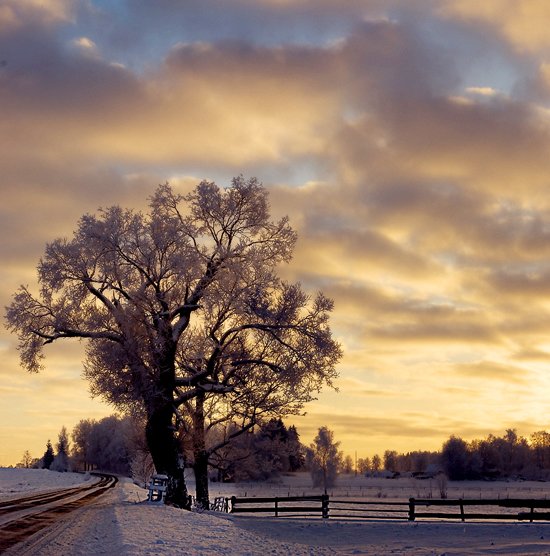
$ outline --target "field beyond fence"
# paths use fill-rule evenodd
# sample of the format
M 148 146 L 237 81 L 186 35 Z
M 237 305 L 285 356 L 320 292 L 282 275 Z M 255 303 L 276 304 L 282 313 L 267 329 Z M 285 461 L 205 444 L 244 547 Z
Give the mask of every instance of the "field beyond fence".
M 339 475 L 337 485 L 327 492 L 332 499 L 397 501 L 408 502 L 409 498 L 422 499 L 438 499 L 442 498 L 439 486 L 435 479 L 418 479 L 410 477 L 402 477 L 394 479 L 350 475 Z M 444 491 L 447 499 L 500 499 L 505 498 L 550 499 L 550 482 L 528 481 L 448 481 Z M 312 491 L 311 476 L 306 472 L 298 472 L 294 474 L 282 476 L 276 480 L 267 482 L 209 483 L 211 497 L 274 497 L 307 496 L 319 493 Z M 194 485 L 194 478 L 191 473 L 186 479 L 191 491 Z

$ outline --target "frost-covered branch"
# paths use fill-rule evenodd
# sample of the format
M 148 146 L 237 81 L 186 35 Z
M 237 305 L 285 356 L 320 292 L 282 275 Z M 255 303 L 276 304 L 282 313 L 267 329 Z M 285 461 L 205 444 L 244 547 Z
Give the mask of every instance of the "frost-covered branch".
M 71 239 L 58 239 L 48 244 L 38 267 L 38 295 L 32 295 L 27 287 L 18 290 L 6 312 L 7 327 L 18 335 L 21 362 L 28 371 L 39 371 L 44 355 L 44 345 L 68 338 L 85 339 L 84 373 L 94 395 L 99 395 L 123 411 L 142 414 L 146 421 L 146 437 L 157 471 L 169 474 L 172 486 L 168 498 L 184 506 L 187 502 L 177 455 L 182 448 L 174 432 L 174 418 L 189 429 L 204 426 L 204 404 L 211 405 L 213 421 L 227 415 L 242 416 L 243 429 L 251 416 L 298 411 L 323 384 L 331 384 L 341 349 L 332 339 L 326 322 L 332 308 L 320 298 L 311 303 L 299 285 L 288 285 L 277 279 L 277 265 L 290 260 L 297 237 L 286 218 L 272 222 L 269 213 L 268 192 L 257 179 L 238 177 L 225 189 L 204 180 L 188 195 L 179 195 L 167 184 L 159 186 L 151 197 L 146 213 L 114 206 L 82 216 Z M 194 444 L 200 453 L 203 443 L 199 437 Z M 204 463 L 204 453 L 195 459 Z

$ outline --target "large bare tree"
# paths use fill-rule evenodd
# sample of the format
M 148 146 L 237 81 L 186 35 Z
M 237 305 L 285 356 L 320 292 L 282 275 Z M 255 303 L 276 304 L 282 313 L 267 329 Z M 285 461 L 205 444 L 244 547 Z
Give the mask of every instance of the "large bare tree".
M 207 475 L 209 458 L 234 438 L 269 418 L 298 414 L 325 384 L 331 385 L 336 373 L 335 366 L 341 356 L 340 346 L 332 338 L 328 322 L 333 303 L 319 292 L 312 300 L 303 292 L 299 284 L 289 284 L 280 281 L 274 276 L 255 276 L 251 290 L 246 279 L 224 284 L 210 302 L 205 304 L 201 323 L 190 330 L 179 354 L 180 367 L 188 376 L 179 384 L 196 385 L 201 391 L 198 395 L 184 402 L 185 414 L 193 417 L 182 420 L 184 431 L 191 439 L 198 503 L 208 508 L 208 482 Z M 220 425 L 231 432 L 215 442 L 208 442 L 208 431 L 215 427 L 220 431 Z M 247 290 L 246 295 L 240 293 L 243 287 Z
M 275 275 L 277 265 L 290 260 L 296 237 L 286 218 L 271 222 L 266 191 L 257 180 L 238 177 L 225 190 L 210 182 L 201 182 L 191 194 L 179 196 L 167 185 L 159 186 L 151 198 L 147 215 L 116 206 L 82 217 L 72 239 L 58 239 L 49 244 L 38 267 L 38 294 L 25 287 L 19 288 L 6 312 L 8 327 L 19 334 L 19 347 L 22 365 L 31 373 L 41 370 L 44 346 L 61 339 L 78 338 L 86 341 L 85 375 L 91 381 L 91 391 L 122 409 L 145 414 L 147 442 L 157 471 L 169 476 L 167 500 L 183 507 L 187 506 L 187 492 L 183 475 L 182 447 L 175 430 L 190 400 L 236 391 L 236 385 L 228 380 L 227 372 L 220 373 L 194 365 L 186 365 L 182 355 L 189 346 L 186 333 L 194 317 L 198 326 L 209 321 L 209 312 L 218 300 L 232 294 L 232 312 L 260 311 L 270 293 L 281 287 Z M 265 336 L 282 337 L 286 327 L 268 320 L 251 329 Z M 241 356 L 231 367 L 237 371 L 258 364 Z M 249 374 L 251 382 L 259 380 L 258 373 Z M 214 336 L 211 341 L 229 340 Z

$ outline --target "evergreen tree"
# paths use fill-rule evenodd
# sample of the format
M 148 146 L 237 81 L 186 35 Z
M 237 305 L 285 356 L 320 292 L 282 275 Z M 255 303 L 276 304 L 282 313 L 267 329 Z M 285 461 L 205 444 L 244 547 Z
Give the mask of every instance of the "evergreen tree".
M 453 435 L 447 440 L 443 446 L 441 456 L 441 462 L 444 470 L 447 476 L 450 480 L 464 480 L 468 474 L 468 447 L 465 441 L 462 439 Z
M 52 464 L 54 460 L 54 453 L 52 445 L 50 440 L 48 439 L 47 443 L 47 447 L 42 459 L 42 467 L 46 469 L 49 469 Z
M 229 444 L 214 453 L 209 462 L 210 466 L 218 471 L 218 481 L 252 481 L 265 480 L 276 476 L 282 473 L 293 472 L 304 467 L 305 461 L 305 449 L 300 442 L 298 433 L 294 425 L 287 429 L 281 418 L 272 418 L 255 431 L 250 431 L 237 437 Z M 214 443 L 218 442 L 219 438 L 231 434 L 233 429 L 226 430 L 213 428 L 210 441 Z
M 287 467 L 286 462 L 286 446 L 283 439 L 286 434 L 286 429 L 280 419 L 272 419 L 262 427 L 254 436 L 253 441 L 253 453 L 254 451 L 253 466 L 257 474 L 256 479 L 263 480 L 273 476 L 277 476 Z
M 57 453 L 50 467 L 51 469 L 56 471 L 63 472 L 68 471 L 69 467 L 69 443 L 68 434 L 66 429 L 63 425 L 58 437 L 58 442 L 56 446 Z
M 305 453 L 304 448 L 300 441 L 298 432 L 295 426 L 293 425 L 288 428 L 288 449 L 289 471 L 294 472 L 304 467 L 305 463 Z

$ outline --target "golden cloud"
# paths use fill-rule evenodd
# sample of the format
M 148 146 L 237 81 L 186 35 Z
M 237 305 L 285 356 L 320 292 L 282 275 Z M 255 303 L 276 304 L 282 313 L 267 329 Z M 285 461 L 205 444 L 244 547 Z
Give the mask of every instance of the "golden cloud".
M 490 26 L 496 27 L 518 50 L 529 51 L 536 51 L 542 49 L 547 49 L 550 45 L 550 38 L 548 34 L 548 28 L 550 24 L 550 7 L 545 0 L 530 0 L 526 2 L 520 2 L 513 0 L 485 0 L 481 2 L 474 0 L 448 0 L 441 9 L 441 13 L 454 17 L 459 17 L 467 21 L 478 21 Z
M 529 382 L 530 375 L 529 371 L 523 368 L 515 366 L 489 361 L 483 361 L 471 364 L 459 364 L 455 365 L 454 369 L 457 374 L 474 378 L 484 382 L 488 379 L 518 384 L 525 384 Z
M 550 253 L 549 149 L 550 121 L 542 103 L 548 93 L 548 68 L 540 61 L 535 81 L 524 81 L 525 93 L 495 94 L 496 87 L 466 82 L 452 53 L 435 46 L 405 19 L 366 21 L 328 46 L 262 45 L 242 41 L 206 41 L 175 45 L 153 64 L 124 67 L 108 56 L 108 41 L 91 27 L 74 29 L 75 41 L 53 34 L 52 27 L 73 17 L 72 2 L 9 2 L 0 7 L 0 23 L 7 65 L 0 66 L 0 101 L 4 109 L 0 137 L 3 203 L 0 209 L 2 305 L 20 282 L 33 283 L 34 268 L 47 240 L 71 234 L 81 214 L 115 203 L 141 208 L 155 185 L 168 180 L 184 191 L 205 177 L 225 184 L 234 173 L 256 174 L 270 189 L 274 214 L 288 214 L 300 237 L 293 262 L 280 273 L 289 280 L 301 280 L 308 291 L 320 289 L 335 299 L 333 329 L 347 351 L 342 364 L 341 394 L 324 394 L 303 423 L 305 437 L 322 424 L 334 425 L 350 447 L 354 438 L 374 436 L 379 447 L 394 437 L 405 450 L 413 447 L 409 437 L 438 449 L 450 433 L 484 435 L 513 425 L 512 419 L 537 422 L 534 408 L 548 405 L 542 378 L 528 374 L 547 359 L 546 335 L 550 319 L 548 260 Z M 61 412 L 42 398 L 63 396 L 76 384 L 81 352 L 70 350 L 52 354 L 39 386 L 29 382 L 28 416 L 38 408 L 55 415 L 53 435 L 74 402 L 80 413 L 87 396 L 83 382 L 76 401 L 64 397 Z M 516 3 L 480 2 L 446 3 L 449 26 L 458 18 L 494 23 L 523 49 L 545 44 L 542 35 L 531 43 L 521 25 L 511 20 Z M 20 376 L 14 349 L 0 374 Z M 543 4 L 532 2 L 519 19 L 538 16 Z M 513 404 L 518 418 L 502 413 L 501 401 Z M 15 405 L 18 392 L 4 390 L 1 398 Z M 335 14 L 341 3 L 327 0 L 322 8 Z M 16 339 L 1 334 L 12 350 Z M 25 375 L 12 386 L 25 388 Z M 292 7 L 277 4 L 272 8 L 284 11 Z
M 48 26 L 62 22 L 69 22 L 74 18 L 75 0 L 4 0 L 2 6 L 0 6 L 0 33 L 8 33 L 30 24 L 41 26 Z

